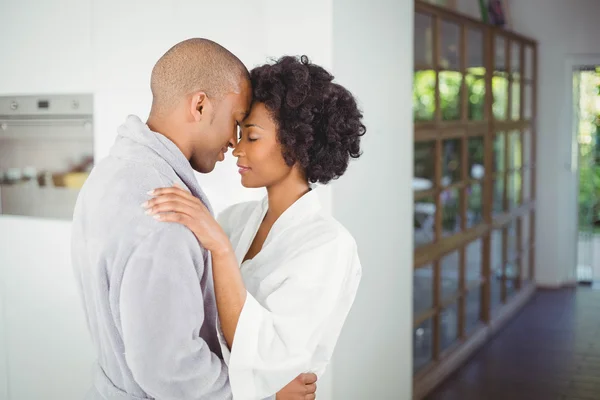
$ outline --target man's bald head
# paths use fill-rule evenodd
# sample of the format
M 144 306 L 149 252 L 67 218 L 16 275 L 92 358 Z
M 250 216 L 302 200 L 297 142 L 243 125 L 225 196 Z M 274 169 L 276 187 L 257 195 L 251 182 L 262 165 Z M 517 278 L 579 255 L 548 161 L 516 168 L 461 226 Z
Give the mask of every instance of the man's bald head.
M 218 99 L 226 94 L 239 91 L 241 82 L 249 80 L 249 73 L 245 66 L 235 55 L 215 42 L 200 38 L 194 38 L 180 42 L 167 51 L 158 61 L 153 69 L 151 79 L 151 88 L 153 96 L 152 114 L 162 114 L 170 112 L 187 96 L 193 93 L 203 91 L 209 98 Z

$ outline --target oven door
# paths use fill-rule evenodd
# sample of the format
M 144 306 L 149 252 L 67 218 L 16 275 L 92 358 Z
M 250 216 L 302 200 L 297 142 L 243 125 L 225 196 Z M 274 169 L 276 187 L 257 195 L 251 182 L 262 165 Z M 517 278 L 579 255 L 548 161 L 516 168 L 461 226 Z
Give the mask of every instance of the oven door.
M 0 120 L 0 210 L 2 214 L 65 219 L 71 219 L 75 203 L 80 189 L 92 166 L 93 156 L 93 137 L 91 120 L 79 118 L 47 118 L 43 119 L 10 119 Z

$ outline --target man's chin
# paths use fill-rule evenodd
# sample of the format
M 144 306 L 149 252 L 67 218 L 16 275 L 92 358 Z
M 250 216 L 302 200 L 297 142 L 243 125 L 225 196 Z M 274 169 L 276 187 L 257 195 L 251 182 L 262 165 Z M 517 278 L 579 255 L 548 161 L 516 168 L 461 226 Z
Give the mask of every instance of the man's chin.
M 208 165 L 195 165 L 193 164 L 191 165 L 193 170 L 199 173 L 206 174 L 211 172 L 215 169 L 216 163 L 212 163 Z

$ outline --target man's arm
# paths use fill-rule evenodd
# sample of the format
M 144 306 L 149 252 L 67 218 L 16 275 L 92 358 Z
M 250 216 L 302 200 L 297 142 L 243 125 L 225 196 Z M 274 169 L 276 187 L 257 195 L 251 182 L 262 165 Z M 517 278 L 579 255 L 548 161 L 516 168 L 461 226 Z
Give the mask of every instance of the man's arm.
M 182 226 L 164 223 L 135 249 L 126 266 L 121 287 L 120 300 L 120 316 L 127 363 L 137 383 L 152 397 L 163 399 L 230 399 L 231 395 L 227 375 L 227 369 L 222 360 L 211 351 L 199 334 L 204 321 L 203 295 L 199 277 L 204 269 L 202 254 L 192 233 Z

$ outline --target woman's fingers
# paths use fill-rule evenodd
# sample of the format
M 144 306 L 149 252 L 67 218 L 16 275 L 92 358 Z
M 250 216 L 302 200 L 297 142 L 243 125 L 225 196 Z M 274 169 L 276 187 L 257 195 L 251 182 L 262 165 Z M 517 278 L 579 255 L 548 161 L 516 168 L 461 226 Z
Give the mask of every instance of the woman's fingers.
M 155 215 L 161 213 L 177 212 L 185 214 L 191 216 L 196 216 L 199 214 L 199 210 L 194 206 L 184 202 L 180 201 L 166 201 L 154 205 L 146 209 L 146 214 L 151 215 Z
M 185 190 L 178 186 L 173 186 L 171 187 L 167 187 L 159 188 L 149 191 L 148 194 L 152 196 L 158 196 L 166 194 L 175 194 L 192 201 L 200 201 L 189 192 Z
M 301 380 L 305 385 L 307 385 L 312 384 L 317 382 L 318 378 L 316 374 L 312 373 L 303 373 L 299 376 Z
M 143 203 L 142 207 L 149 211 L 151 210 L 154 211 L 160 206 L 166 203 L 168 203 L 172 205 L 177 204 L 184 206 L 192 210 L 195 210 L 200 213 L 206 210 L 206 208 L 203 204 L 195 203 L 176 195 L 161 195 L 161 196 L 151 199 Z
M 154 215 L 154 218 L 162 222 L 170 222 L 182 224 L 192 231 L 193 225 L 193 218 L 186 214 L 177 212 L 172 212 L 174 213 L 158 214 Z
M 307 394 L 312 394 L 316 393 L 317 386 L 314 382 L 313 384 L 309 384 L 305 385 L 306 391 L 307 389 Z
M 167 202 L 178 202 L 201 211 L 208 211 L 205 205 L 198 199 L 192 196 L 187 196 L 183 193 L 179 192 L 161 192 L 151 199 L 143 203 L 142 207 L 149 209 L 153 208 L 158 205 Z

